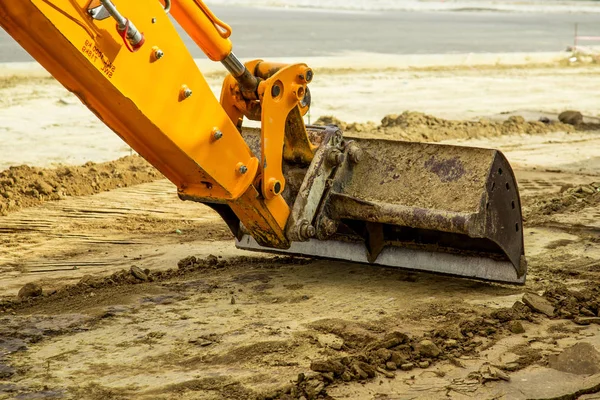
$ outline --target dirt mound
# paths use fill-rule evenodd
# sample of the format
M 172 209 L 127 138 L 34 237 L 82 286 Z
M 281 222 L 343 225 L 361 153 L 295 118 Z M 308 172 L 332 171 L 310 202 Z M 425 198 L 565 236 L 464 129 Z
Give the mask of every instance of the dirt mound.
M 481 119 L 477 121 L 462 121 L 448 120 L 424 114 L 419 112 L 406 111 L 399 115 L 393 114 L 384 117 L 379 126 L 371 122 L 362 124 L 358 123 L 349 124 L 330 116 L 321 117 L 314 123 L 320 125 L 335 124 L 350 135 L 355 134 L 359 135 L 365 133 L 383 135 L 402 140 L 413 141 L 435 142 L 452 139 L 464 139 L 524 134 L 539 134 L 559 131 L 564 132 L 571 132 L 576 129 L 571 125 L 558 122 L 527 121 L 521 116 L 512 116 L 502 122 Z
M 58 200 L 66 196 L 78 196 L 89 195 L 121 187 L 125 187 L 159 179 L 163 176 L 142 158 L 138 156 L 127 156 L 114 161 L 98 164 L 89 162 L 81 166 L 60 166 L 56 168 L 37 168 L 24 165 L 20 166 L 15 166 L 0 172 L 0 215 L 26 207 L 36 206 L 46 201 Z
M 85 275 L 75 284 L 65 286 L 57 290 L 43 291 L 40 287 L 40 296 L 28 297 L 6 298 L 0 301 L 0 314 L 13 312 L 17 310 L 23 310 L 34 306 L 39 308 L 73 296 L 89 295 L 91 293 L 99 293 L 104 289 L 123 287 L 134 285 L 155 282 L 165 282 L 175 278 L 185 277 L 200 271 L 220 269 L 231 267 L 248 266 L 263 267 L 289 265 L 301 265 L 310 262 L 310 260 L 296 257 L 281 256 L 265 257 L 257 257 L 239 256 L 225 259 L 212 255 L 202 258 L 198 258 L 194 256 L 187 257 L 179 261 L 177 268 L 170 268 L 165 270 L 153 271 L 133 265 L 128 270 L 123 269 L 106 276 Z M 177 291 L 179 286 L 185 290 L 185 284 L 168 284 L 170 288 Z M 92 303 L 99 301 L 91 298 Z
M 366 333 L 365 325 L 339 320 L 322 320 L 311 324 L 311 328 L 330 334 L 334 334 L 345 339 L 343 348 L 349 355 L 325 359 L 313 360 L 310 366 L 311 372 L 301 373 L 293 385 L 282 388 L 273 398 L 282 400 L 301 399 L 328 399 L 327 387 L 333 384 L 354 381 L 364 382 L 377 377 L 395 378 L 395 371 L 409 371 L 415 369 L 426 369 L 441 361 L 448 361 L 459 367 L 465 367 L 459 357 L 466 356 L 474 356 L 503 337 L 525 331 L 513 332 L 514 323 L 520 324 L 520 320 L 532 321 L 536 318 L 529 307 L 517 301 L 512 308 L 500 309 L 479 316 L 462 318 L 425 333 L 421 337 L 411 336 L 398 331 L 385 331 L 377 337 Z M 492 380 L 510 379 L 504 371 L 516 371 L 543 359 L 537 352 L 535 357 L 521 356 L 514 362 L 503 365 L 487 366 L 485 371 L 475 372 L 471 378 L 481 382 Z
M 532 198 L 524 199 L 523 215 L 526 222 L 530 225 L 542 223 L 550 216 L 558 213 L 575 212 L 579 211 L 588 206 L 596 206 L 600 205 L 600 181 L 591 183 L 587 185 L 576 186 L 568 188 L 564 187 L 559 194 L 552 194 L 544 197 L 536 196 Z

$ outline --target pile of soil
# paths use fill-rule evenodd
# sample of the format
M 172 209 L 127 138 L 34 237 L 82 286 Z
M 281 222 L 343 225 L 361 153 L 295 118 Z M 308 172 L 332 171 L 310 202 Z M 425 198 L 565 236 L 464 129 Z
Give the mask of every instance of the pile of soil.
M 127 156 L 114 161 L 103 163 L 95 163 L 89 162 L 81 166 L 61 166 L 54 168 L 37 168 L 24 165 L 11 167 L 6 170 L 0 172 L 0 215 L 26 207 L 36 206 L 46 201 L 57 200 L 67 196 L 80 196 L 89 195 L 121 187 L 125 187 L 147 182 L 162 178 L 162 175 L 142 158 L 138 156 Z
M 563 187 L 560 193 L 554 194 L 544 197 L 537 197 L 524 199 L 523 215 L 525 220 L 530 225 L 539 224 L 545 221 L 547 217 L 558 213 L 577 212 L 587 207 L 600 205 L 600 181 L 590 183 L 590 184 L 571 187 Z
M 459 358 L 463 356 L 474 356 L 500 339 L 512 334 L 523 334 L 525 331 L 520 321 L 533 321 L 548 317 L 534 304 L 526 304 L 518 300 L 511 308 L 501 308 L 485 314 L 465 318 L 448 323 L 434 330 L 424 333 L 423 337 L 411 337 L 399 331 L 387 332 L 376 338 L 362 335 L 344 335 L 344 329 L 335 329 L 339 324 L 335 321 L 322 321 L 310 327 L 321 332 L 339 335 L 345 340 L 343 350 L 351 355 L 312 361 L 310 366 L 311 372 L 300 374 L 295 382 L 264 398 L 284 400 L 301 399 L 328 399 L 327 387 L 335 383 L 370 380 L 376 377 L 394 378 L 396 370 L 408 371 L 414 369 L 426 369 L 443 360 L 449 361 L 458 367 L 464 367 Z M 519 356 L 515 361 L 501 365 L 487 365 L 482 369 L 469 375 L 471 379 L 484 383 L 491 380 L 510 380 L 508 372 L 516 371 L 538 362 L 543 362 L 543 356 L 537 351 L 514 349 Z
M 314 124 L 319 125 L 335 124 L 350 135 L 359 135 L 364 133 L 384 135 L 396 139 L 410 141 L 435 142 L 452 139 L 464 139 L 524 134 L 539 134 L 553 132 L 572 132 L 576 129 L 571 125 L 560 122 L 553 122 L 527 121 L 521 116 L 512 116 L 503 122 L 491 121 L 483 118 L 478 121 L 462 121 L 448 120 L 424 114 L 419 112 L 406 111 L 399 115 L 393 114 L 385 116 L 381 121 L 380 125 L 371 122 L 365 123 L 346 123 L 331 116 L 325 116 L 318 119 Z

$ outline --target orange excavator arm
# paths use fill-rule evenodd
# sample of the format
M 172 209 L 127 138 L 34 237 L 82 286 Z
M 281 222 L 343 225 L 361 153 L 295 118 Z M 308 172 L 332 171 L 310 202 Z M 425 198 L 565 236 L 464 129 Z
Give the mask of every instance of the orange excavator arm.
M 309 85 L 314 73 L 306 64 L 282 65 L 255 60 L 242 64 L 232 52 L 231 28 L 217 18 L 201 0 L 15 0 L 0 2 L 0 25 L 59 81 L 95 113 L 110 128 L 177 186 L 180 198 L 204 203 L 216 210 L 231 228 L 239 248 L 387 265 L 513 283 L 524 283 L 526 269 L 520 200 L 514 175 L 505 157 L 496 150 L 393 141 L 344 138 L 338 127 L 305 127 L 303 119 L 310 106 Z M 222 63 L 229 73 L 224 80 L 220 100 L 216 99 L 167 14 L 169 12 L 211 60 Z M 261 122 L 261 131 L 242 130 L 243 117 Z
M 28 0 L 0 3 L 0 25 L 69 90 L 76 94 L 95 114 L 136 151 L 150 162 L 178 187 L 180 196 L 202 202 L 227 204 L 248 230 L 265 244 L 284 248 L 290 245 L 283 232 L 290 209 L 281 196 L 286 183 L 280 170 L 286 118 L 292 109 L 301 106 L 308 81 L 299 77 L 313 74 L 306 65 L 280 66 L 280 74 L 259 82 L 231 52 L 230 28 L 214 16 L 201 0 L 174 0 L 164 4 L 157 1 L 136 2 L 121 0 Z M 222 62 L 232 74 L 224 95 L 231 94 L 224 102 L 227 110 L 216 99 L 165 11 L 169 11 L 211 60 Z M 263 157 L 271 162 L 259 162 L 242 137 L 238 128 L 228 114 L 243 114 L 245 108 L 259 109 L 265 94 L 273 106 L 265 110 L 267 125 Z M 278 86 L 279 94 L 271 98 L 273 85 Z M 309 147 L 306 156 L 310 162 L 313 148 Z

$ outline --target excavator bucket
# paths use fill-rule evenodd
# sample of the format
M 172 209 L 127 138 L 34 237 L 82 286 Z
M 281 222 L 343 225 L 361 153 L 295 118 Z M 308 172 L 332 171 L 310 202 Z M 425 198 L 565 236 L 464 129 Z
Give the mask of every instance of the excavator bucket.
M 526 272 L 519 193 L 512 169 L 503 154 L 498 150 L 436 144 L 366 139 L 346 139 L 338 148 L 344 154 L 337 166 L 328 165 L 335 144 L 325 138 L 308 169 L 297 192 L 289 194 L 294 203 L 287 233 L 294 240 L 288 250 L 274 249 L 258 245 L 250 235 L 242 235 L 237 242 L 238 248 L 342 260 L 419 270 L 508 283 L 524 283 Z M 315 237 L 308 238 L 296 233 L 304 226 L 315 226 Z M 289 181 L 298 169 L 288 168 Z

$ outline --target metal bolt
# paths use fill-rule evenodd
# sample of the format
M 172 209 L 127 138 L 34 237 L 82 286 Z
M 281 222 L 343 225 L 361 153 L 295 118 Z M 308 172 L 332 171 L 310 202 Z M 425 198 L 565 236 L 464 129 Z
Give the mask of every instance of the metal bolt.
M 338 166 L 342 163 L 344 159 L 344 155 L 343 154 L 340 150 L 336 148 L 332 148 L 329 152 L 327 156 L 327 162 L 332 166 Z
M 155 52 L 155 57 L 158 61 L 160 59 L 164 56 L 164 52 L 162 50 L 158 49 Z
M 303 220 L 298 230 L 299 237 L 303 240 L 306 240 L 315 236 L 316 234 L 316 229 L 312 226 L 308 220 Z
M 154 24 L 158 21 L 157 20 L 156 18 L 152 18 L 151 22 L 153 23 L 151 24 Z
M 214 131 L 213 136 L 214 140 L 218 140 L 222 138 L 223 136 L 223 132 L 217 129 L 215 130 Z
M 335 221 L 327 217 L 326 217 L 321 220 L 320 227 L 320 238 L 321 238 L 325 239 L 330 237 L 337 232 L 338 227 L 338 223 Z
M 239 168 L 239 173 L 243 175 L 243 174 L 247 173 L 248 169 L 245 165 L 241 165 Z
M 281 91 L 281 87 L 278 85 L 273 85 L 271 91 L 272 97 L 276 97 L 280 95 Z
M 349 146 L 348 151 L 348 155 L 351 162 L 356 164 L 360 162 L 363 156 L 363 150 L 355 143 L 351 143 Z
M 184 89 L 183 93 L 183 97 L 187 99 L 188 98 L 193 94 L 192 90 L 188 88 L 187 88 L 185 89 Z

